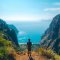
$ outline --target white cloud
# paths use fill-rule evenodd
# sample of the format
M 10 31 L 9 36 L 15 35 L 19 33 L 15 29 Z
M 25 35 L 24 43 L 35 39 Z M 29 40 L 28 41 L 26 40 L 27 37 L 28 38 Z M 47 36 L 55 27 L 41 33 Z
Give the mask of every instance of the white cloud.
M 53 5 L 55 5 L 60 6 L 60 2 L 57 2 L 53 3 Z
M 27 14 L 23 15 L 25 14 L 21 15 L 23 14 L 19 15 L 13 15 L 9 16 L 5 15 L 6 16 L 0 16 L 0 18 L 1 18 L 7 21 L 35 21 L 40 19 L 42 18 L 38 15 L 36 15 L 30 14 L 32 15 L 29 14 L 25 15 Z
M 27 37 L 23 37 L 19 38 L 19 40 L 25 40 L 26 38 Z
M 25 43 L 21 43 L 21 42 L 18 44 L 27 44 Z
M 21 35 L 25 35 L 27 33 L 23 31 L 21 31 L 17 34 Z
M 45 20 L 50 18 L 46 15 L 18 15 L 14 16 L 3 16 L 5 17 L 1 16 L 0 17 L 1 18 L 6 21 L 19 21 L 22 22 L 20 21 L 25 22 L 32 22 L 30 21 L 34 22 L 39 21 L 46 19 Z M 21 35 L 23 32 L 20 32 Z
M 44 11 L 49 11 L 47 12 L 52 11 L 57 11 L 55 10 L 60 11 L 60 8 L 45 8 L 47 9 L 43 9 L 45 10 L 41 12 L 45 12 L 41 14 L 34 14 L 36 15 L 32 14 L 25 14 L 27 15 L 21 14 L 17 15 L 17 14 L 9 16 L 8 14 L 8 16 L 6 15 L 2 16 L 4 15 L 0 16 L 0 18 L 1 18 L 7 22 L 12 21 L 10 22 L 14 21 L 27 22 L 35 22 L 43 20 L 48 20 L 52 18 L 52 16 L 49 12 L 48 14 Z M 19 32 L 19 34 L 25 34 L 25 32 L 21 31 L 23 32 Z
M 60 11 L 60 8 L 47 8 L 45 9 L 43 10 L 45 11 Z

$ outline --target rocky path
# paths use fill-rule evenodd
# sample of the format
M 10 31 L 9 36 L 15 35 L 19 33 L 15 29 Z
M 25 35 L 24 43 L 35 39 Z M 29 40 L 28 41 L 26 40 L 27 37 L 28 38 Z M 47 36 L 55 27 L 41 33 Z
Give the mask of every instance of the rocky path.
M 27 53 L 25 54 L 16 54 L 16 60 L 29 60 Z M 37 54 L 36 52 L 33 52 L 32 55 L 33 60 L 46 60 L 46 58 Z

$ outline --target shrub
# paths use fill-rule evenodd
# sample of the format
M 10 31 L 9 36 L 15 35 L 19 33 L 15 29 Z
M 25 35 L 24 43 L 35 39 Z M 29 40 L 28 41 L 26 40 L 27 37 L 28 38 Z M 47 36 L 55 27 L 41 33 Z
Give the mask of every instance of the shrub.
M 9 56 L 11 53 L 14 54 L 15 50 L 14 51 L 13 45 L 11 41 L 4 39 L 0 34 L 0 60 L 10 60 Z M 14 58 L 14 57 L 13 56 L 13 58 Z
M 48 50 L 43 48 L 39 48 L 38 50 L 39 54 L 40 54 L 47 57 L 48 59 L 59 60 L 60 60 L 60 56 L 53 51 L 54 50 L 48 49 Z

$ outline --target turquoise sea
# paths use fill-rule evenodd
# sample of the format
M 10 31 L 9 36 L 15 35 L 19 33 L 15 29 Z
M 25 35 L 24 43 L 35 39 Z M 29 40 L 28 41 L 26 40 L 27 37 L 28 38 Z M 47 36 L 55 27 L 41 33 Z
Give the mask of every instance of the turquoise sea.
M 13 21 L 15 22 L 11 21 L 13 22 L 8 22 L 9 24 L 13 24 L 18 30 L 19 31 L 18 36 L 18 41 L 21 45 L 23 43 L 27 43 L 27 42 L 30 37 L 32 43 L 36 44 L 40 43 L 41 37 L 47 28 L 48 28 L 51 21 L 49 20 L 50 21 L 46 20 L 43 20 L 45 21 L 33 22 L 21 22 Z

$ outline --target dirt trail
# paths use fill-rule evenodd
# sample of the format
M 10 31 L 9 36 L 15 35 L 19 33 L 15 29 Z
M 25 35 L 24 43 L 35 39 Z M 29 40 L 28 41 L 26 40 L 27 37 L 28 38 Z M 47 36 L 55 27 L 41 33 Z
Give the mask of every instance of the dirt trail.
M 46 58 L 37 54 L 36 52 L 33 52 L 32 55 L 33 60 L 46 60 Z M 25 56 L 24 54 L 20 55 L 22 54 L 16 54 L 16 60 L 28 60 L 28 56 L 26 52 Z

